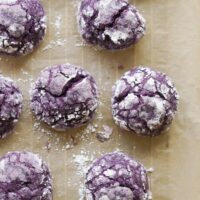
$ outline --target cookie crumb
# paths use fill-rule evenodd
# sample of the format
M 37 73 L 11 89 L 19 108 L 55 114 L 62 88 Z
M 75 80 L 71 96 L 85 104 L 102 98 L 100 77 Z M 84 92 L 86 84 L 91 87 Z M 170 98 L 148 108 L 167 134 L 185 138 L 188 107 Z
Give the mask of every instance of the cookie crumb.
M 113 128 L 109 127 L 111 126 L 103 125 L 103 130 L 97 133 L 97 139 L 102 142 L 104 142 L 110 139 L 111 136 L 113 132 Z

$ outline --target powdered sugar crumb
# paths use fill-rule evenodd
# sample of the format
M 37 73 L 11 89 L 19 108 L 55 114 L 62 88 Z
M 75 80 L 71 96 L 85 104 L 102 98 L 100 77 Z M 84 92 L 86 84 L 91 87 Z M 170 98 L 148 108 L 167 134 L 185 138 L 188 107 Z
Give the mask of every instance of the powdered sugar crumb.
M 85 187 L 84 183 L 85 175 L 86 174 L 90 164 L 94 159 L 94 156 L 95 152 L 92 153 L 92 156 L 90 151 L 90 153 L 84 150 L 82 150 L 81 149 L 80 154 L 73 155 L 73 164 L 75 164 L 77 172 L 80 178 L 80 182 L 78 182 L 79 191 L 78 189 L 79 196 L 79 200 L 84 200 L 85 198 Z
M 87 171 L 87 165 L 90 160 L 88 155 L 85 154 L 85 152 L 81 151 L 81 154 L 77 155 L 73 155 L 74 161 L 78 169 L 78 173 L 82 175 L 84 175 Z
M 40 122 L 35 121 L 33 126 L 34 132 L 35 134 L 39 134 L 37 136 L 38 141 L 39 140 L 44 136 L 47 136 L 48 138 L 46 142 L 42 148 L 45 150 L 50 151 L 53 147 L 55 151 L 65 151 L 74 148 L 74 147 L 77 143 L 76 139 L 72 136 L 65 142 L 64 141 L 61 145 L 61 138 L 54 133 L 54 131 L 41 127 L 43 126 L 40 123 Z
M 62 39 L 60 38 L 58 39 L 53 41 L 49 41 L 51 42 L 43 48 L 42 51 L 45 51 L 54 48 L 52 47 L 64 46 L 65 45 L 67 40 L 66 39 Z
M 151 168 L 147 169 L 148 174 L 149 173 L 153 173 L 154 172 L 154 168 L 153 167 L 149 167 Z
M 61 27 L 61 19 L 62 19 L 61 15 L 57 15 L 59 16 L 56 16 L 54 26 L 56 27 L 54 28 L 60 29 Z
M 55 18 L 55 20 L 51 23 L 52 27 L 56 30 L 56 33 L 53 35 L 55 35 L 55 39 L 50 41 L 49 44 L 46 45 L 42 50 L 42 51 L 46 51 L 55 47 L 64 46 L 66 44 L 67 40 L 63 38 L 61 38 L 61 30 L 63 21 L 62 20 L 62 15 L 58 14 Z

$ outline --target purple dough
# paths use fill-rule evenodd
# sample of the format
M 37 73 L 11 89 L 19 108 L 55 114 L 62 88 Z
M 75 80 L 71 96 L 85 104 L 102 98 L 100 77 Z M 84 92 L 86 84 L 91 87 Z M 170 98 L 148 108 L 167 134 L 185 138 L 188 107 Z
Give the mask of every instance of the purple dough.
M 144 167 L 144 166 L 132 159 L 122 153 L 114 152 L 115 153 L 110 153 L 103 156 L 99 159 L 95 161 L 89 169 L 86 175 L 86 200 L 118 200 L 116 199 L 123 200 L 149 200 L 151 195 L 149 189 L 149 185 L 147 176 L 147 172 Z
M 3 200 L 52 200 L 52 181 L 50 173 L 48 168 L 44 162 L 35 154 L 28 152 L 10 152 L 0 159 L 0 199 Z
M 86 123 L 92 118 L 98 104 L 98 94 L 97 87 L 95 81 L 91 75 L 87 72 L 80 68 L 73 66 L 69 64 L 62 64 L 64 65 L 59 65 L 49 68 L 47 68 L 41 72 L 40 76 L 36 82 L 32 91 L 31 107 L 37 118 L 39 120 L 43 121 L 52 127 L 58 130 L 64 130 L 71 127 L 76 127 Z
M 0 53 L 14 56 L 19 55 L 25 55 L 32 52 L 33 48 L 38 45 L 43 38 L 45 33 L 46 27 L 46 17 L 42 6 L 39 0 L 1 0 L 0 3 Z
M 12 129 L 13 129 L 14 125 L 18 120 L 20 116 L 22 109 L 22 104 L 23 98 L 21 93 L 15 84 L 10 78 L 4 77 L 1 74 L 0 77 L 0 138 L 4 138 L 11 133 Z
M 156 71 L 143 67 L 138 67 L 127 72 L 122 76 L 120 80 L 116 82 L 115 86 L 113 87 L 112 108 L 113 116 L 115 121 L 120 127 L 124 129 L 133 131 L 139 135 L 154 136 L 158 135 L 163 131 L 167 129 L 172 122 L 174 118 L 177 108 L 179 96 L 178 95 L 176 89 L 172 83 L 167 76 L 163 73 Z
M 134 6 L 129 4 L 127 0 L 82 0 L 79 11 L 78 17 L 78 21 L 80 29 L 80 32 L 83 38 L 90 44 L 98 45 L 104 48 L 114 50 L 127 48 L 139 40 L 144 35 L 145 31 L 145 20 L 139 12 Z

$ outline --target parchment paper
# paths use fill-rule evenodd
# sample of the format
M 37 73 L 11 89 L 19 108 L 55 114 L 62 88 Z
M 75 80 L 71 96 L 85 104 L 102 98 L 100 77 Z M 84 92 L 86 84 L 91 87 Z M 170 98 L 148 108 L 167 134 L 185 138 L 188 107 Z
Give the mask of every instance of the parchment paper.
M 32 54 L 22 58 L 16 58 L 2 57 L 0 63 L 0 72 L 14 79 L 22 90 L 24 98 L 23 113 L 20 120 L 15 129 L 14 133 L 5 140 L 0 141 L 0 156 L 11 150 L 27 150 L 40 154 L 50 167 L 54 180 L 54 200 L 79 200 L 83 199 L 84 172 L 93 159 L 98 157 L 104 153 L 119 150 L 135 158 L 149 168 L 153 167 L 154 171 L 150 177 L 151 188 L 154 200 L 195 200 L 200 199 L 200 131 L 200 102 L 200 4 L 199 0 L 142 0 L 132 1 L 143 13 L 147 21 L 147 34 L 134 48 L 118 52 L 98 51 L 91 47 L 82 45 L 82 40 L 78 32 L 76 22 L 76 0 L 41 0 L 48 16 L 48 31 L 43 43 Z M 148 138 L 138 137 L 131 133 L 120 130 L 113 122 L 110 109 L 111 87 L 123 73 L 133 67 L 139 65 L 150 66 L 168 74 L 174 82 L 181 96 L 179 111 L 177 117 L 168 133 L 155 138 Z M 38 124 L 32 116 L 29 105 L 29 92 L 31 83 L 36 79 L 42 69 L 52 65 L 67 62 L 82 66 L 95 77 L 101 92 L 101 102 L 95 119 L 91 125 L 63 133 L 58 133 L 49 129 L 45 126 Z M 113 128 L 112 138 L 103 144 L 96 139 L 96 133 L 103 130 L 103 124 Z

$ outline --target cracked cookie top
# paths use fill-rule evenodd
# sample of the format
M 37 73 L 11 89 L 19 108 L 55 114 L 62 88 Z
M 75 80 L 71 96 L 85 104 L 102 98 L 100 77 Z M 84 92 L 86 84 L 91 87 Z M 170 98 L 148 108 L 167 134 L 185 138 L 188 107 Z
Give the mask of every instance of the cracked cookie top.
M 123 200 L 149 200 L 151 195 L 150 195 L 148 179 L 147 176 L 147 172 L 143 165 L 125 155 L 125 154 L 117 152 L 113 152 L 115 153 L 110 153 L 106 154 L 100 158 L 95 161 L 94 162 L 89 169 L 86 175 L 86 180 L 85 184 L 86 186 L 86 200 L 114 200 L 118 199 Z
M 172 122 L 174 118 L 175 114 L 177 110 L 178 101 L 179 97 L 176 89 L 168 77 L 163 73 L 144 67 L 139 67 L 126 72 L 116 83 L 113 88 L 112 107 L 113 117 L 116 123 L 122 128 L 128 130 L 134 131 L 136 134 L 141 135 L 153 136 L 158 135 L 163 131 L 167 129 Z
M 32 109 L 38 120 L 43 121 L 52 127 L 58 130 L 64 130 L 67 128 L 76 127 L 86 123 L 92 118 L 98 104 L 98 93 L 96 84 L 94 78 L 87 72 L 80 68 L 73 66 L 69 64 L 64 64 L 48 68 L 42 71 L 32 90 L 32 94 L 31 105 Z
M 145 20 L 139 12 L 134 6 L 129 4 L 127 0 L 82 0 L 79 10 L 78 17 L 78 21 L 80 29 L 80 32 L 84 39 L 90 44 L 98 45 L 104 48 L 114 50 L 127 48 L 133 44 L 137 41 L 144 35 L 145 31 Z
M 52 200 L 52 182 L 50 173 L 48 168 L 46 164 L 35 154 L 28 152 L 21 152 L 15 151 L 17 152 L 10 152 L 1 158 L 0 159 L 0 199 L 3 200 Z
M 33 51 L 34 47 L 38 45 L 43 38 L 45 33 L 46 27 L 46 17 L 42 6 L 38 0 L 1 0 L 0 3 L 0 53 L 14 56 L 19 55 L 25 55 Z
M 0 138 L 4 138 L 10 134 L 13 129 L 14 125 L 18 120 L 20 116 L 22 109 L 22 103 L 23 99 L 22 95 L 20 91 L 13 81 L 9 78 L 0 75 Z

